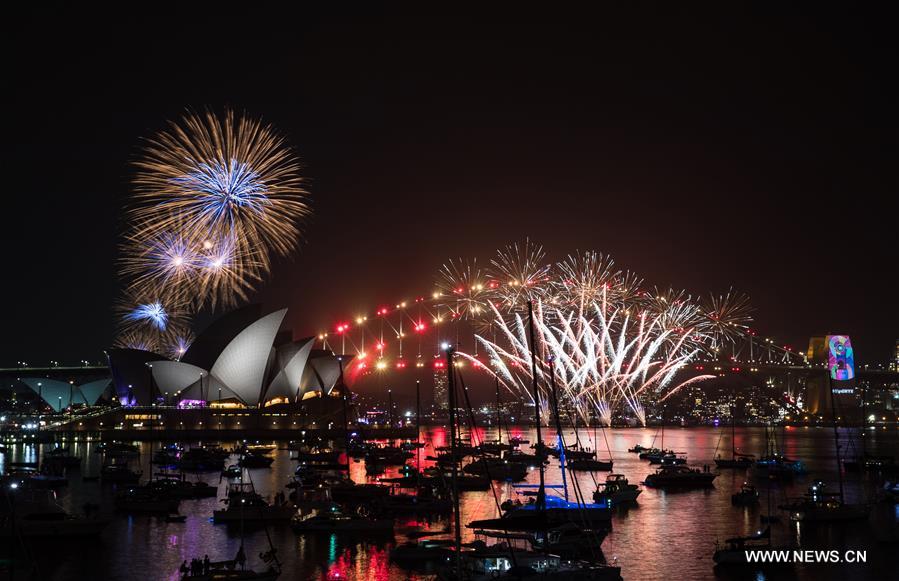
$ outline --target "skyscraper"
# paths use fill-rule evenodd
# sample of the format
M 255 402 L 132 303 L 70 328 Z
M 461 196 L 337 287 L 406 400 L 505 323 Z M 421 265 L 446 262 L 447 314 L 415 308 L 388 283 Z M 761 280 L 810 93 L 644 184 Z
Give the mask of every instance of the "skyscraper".
M 433 409 L 436 411 L 446 412 L 448 409 L 448 390 L 447 392 L 448 379 L 445 367 L 435 367 L 433 377 L 434 385 L 433 398 Z

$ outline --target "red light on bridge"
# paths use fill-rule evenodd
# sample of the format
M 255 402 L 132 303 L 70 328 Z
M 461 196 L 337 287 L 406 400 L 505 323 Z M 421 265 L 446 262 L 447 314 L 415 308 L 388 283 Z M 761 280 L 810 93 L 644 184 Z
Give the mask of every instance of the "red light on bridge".
M 434 368 L 437 369 L 441 369 L 445 368 L 446 364 L 444 361 L 440 360 L 435 360 L 434 364 Z
M 426 329 L 426 325 L 423 321 L 419 320 L 414 326 L 414 331 L 415 331 L 420 333 L 425 331 Z
M 363 370 L 366 368 L 366 363 L 364 362 L 359 362 L 356 369 Z
M 732 371 L 735 372 L 740 372 L 740 368 L 738 367 L 732 367 Z
M 396 362 L 396 368 L 399 369 L 404 369 L 406 366 L 406 362 L 402 360 L 400 360 Z
M 699 370 L 703 370 L 704 368 L 704 366 L 700 365 L 698 365 L 694 367 L 696 368 L 694 369 Z
M 349 324 L 345 323 L 342 323 L 337 325 L 336 330 L 339 334 L 343 333 L 349 330 Z

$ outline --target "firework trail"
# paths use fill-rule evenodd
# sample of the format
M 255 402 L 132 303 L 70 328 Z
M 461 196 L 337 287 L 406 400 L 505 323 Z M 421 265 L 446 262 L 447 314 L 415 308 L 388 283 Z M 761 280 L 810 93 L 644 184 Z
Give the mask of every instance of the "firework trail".
M 160 351 L 156 337 L 149 333 L 135 330 L 131 330 L 119 334 L 114 342 L 114 346 L 118 348 L 139 350 L 157 353 Z
M 702 304 L 702 313 L 707 319 L 710 334 L 713 339 L 714 346 L 719 347 L 725 343 L 733 343 L 740 337 L 749 330 L 749 325 L 752 321 L 752 309 L 748 295 L 737 293 L 732 288 L 722 295 L 710 295 Z
M 171 359 L 178 361 L 188 350 L 194 339 L 194 335 L 188 331 L 186 331 L 180 334 L 175 334 L 172 340 L 167 346 L 167 353 Z
M 163 295 L 174 296 L 180 301 L 194 294 L 197 289 L 198 275 L 202 267 L 201 257 L 197 249 L 183 236 L 162 231 L 145 240 L 129 236 L 122 248 L 120 263 L 120 274 L 128 284 L 127 290 L 134 295 L 142 296 Z
M 447 261 L 438 273 L 436 284 L 440 297 L 439 302 L 451 312 L 451 317 L 458 320 L 469 319 L 480 319 L 487 313 L 489 290 L 482 272 L 477 266 L 477 260 L 469 262 L 460 259 Z
M 563 261 L 556 265 L 557 275 L 554 281 L 556 292 L 553 303 L 561 307 L 574 306 L 582 313 L 595 301 L 608 297 L 606 293 L 620 274 L 614 267 L 614 262 L 609 256 L 592 251 L 570 255 Z
M 497 251 L 496 257 L 492 260 L 488 275 L 491 280 L 488 284 L 492 302 L 507 312 L 523 311 L 528 301 L 535 302 L 546 300 L 549 295 L 548 286 L 552 270 L 551 265 L 545 262 L 545 253 L 542 247 L 526 239 L 522 244 L 516 243 Z

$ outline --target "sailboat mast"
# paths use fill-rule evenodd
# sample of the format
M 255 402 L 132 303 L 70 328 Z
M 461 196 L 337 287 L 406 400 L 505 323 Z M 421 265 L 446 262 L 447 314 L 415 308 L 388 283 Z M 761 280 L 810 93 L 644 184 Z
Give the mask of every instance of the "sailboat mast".
M 861 439 L 862 453 L 861 467 L 864 469 L 866 465 L 867 452 L 866 447 L 866 435 L 867 419 L 866 406 L 867 386 L 862 386 L 862 423 L 860 439 Z
M 732 460 L 736 460 L 735 441 L 735 406 L 732 406 L 731 412 L 732 424 Z
M 539 487 L 536 499 L 536 507 L 539 511 L 545 509 L 546 498 L 545 497 L 545 477 L 542 459 L 542 455 L 545 451 L 543 446 L 541 430 L 540 411 L 540 397 L 537 376 L 535 332 L 534 328 L 533 311 L 533 305 L 532 301 L 528 301 L 528 314 L 531 357 L 532 384 L 535 409 L 536 435 L 536 448 L 538 452 L 538 457 L 537 462 L 539 466 Z
M 342 403 L 344 436 L 347 466 L 348 473 L 349 473 L 350 457 L 350 440 L 348 416 L 347 391 L 344 381 L 343 366 L 342 357 L 338 357 L 339 371 L 339 378 Z
M 502 439 L 501 413 L 500 411 L 500 396 L 498 376 L 494 376 L 495 381 L 496 413 L 496 418 L 498 434 L 497 438 L 501 443 Z
M 420 380 L 416 380 L 416 468 L 419 472 L 421 468 L 420 463 L 421 450 L 420 443 L 420 429 L 421 425 L 420 420 L 421 416 L 420 397 Z
M 844 501 L 844 488 L 842 470 L 842 464 L 841 460 L 839 439 L 837 421 L 835 404 L 835 400 L 833 394 L 832 378 L 829 369 L 827 374 L 832 414 L 832 425 L 833 429 L 836 455 L 838 480 L 839 480 L 839 490 L 841 505 Z
M 566 469 L 566 448 L 561 425 L 559 401 L 557 391 L 554 374 L 554 359 L 549 357 L 550 373 L 551 393 L 557 431 L 557 437 L 559 449 L 560 468 L 562 476 L 564 495 L 566 502 L 568 499 L 568 495 Z
M 453 498 L 454 522 L 455 565 L 457 578 L 461 579 L 461 521 L 458 479 L 458 473 L 456 433 L 456 396 L 454 359 L 454 348 L 449 346 L 446 350 L 446 360 L 449 413 L 451 448 L 451 461 L 452 467 L 451 478 Z

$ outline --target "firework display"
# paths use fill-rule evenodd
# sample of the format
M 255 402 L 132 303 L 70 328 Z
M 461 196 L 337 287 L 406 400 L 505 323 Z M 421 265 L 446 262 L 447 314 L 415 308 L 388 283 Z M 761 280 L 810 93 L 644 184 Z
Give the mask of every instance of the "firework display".
M 120 274 L 126 286 L 121 323 L 123 335 L 119 343 L 134 341 L 133 332 L 157 334 L 154 341 L 142 341 L 174 355 L 185 352 L 189 335 L 183 324 L 170 324 L 174 304 L 182 319 L 202 308 L 230 308 L 248 297 L 268 273 L 273 256 L 287 256 L 297 248 L 300 237 L 300 221 L 309 213 L 297 158 L 273 128 L 229 110 L 222 115 L 189 112 L 147 141 L 141 155 L 135 162 L 134 193 L 126 208 L 127 227 L 120 260 Z
M 592 251 L 573 253 L 557 264 L 546 263 L 543 249 L 529 240 L 502 248 L 484 273 L 460 260 L 445 265 L 438 276 L 441 303 L 457 317 L 467 319 L 476 331 L 490 328 L 490 333 L 476 332 L 474 348 L 469 352 L 459 348 L 460 355 L 498 378 L 503 385 L 518 396 L 532 400 L 531 353 L 526 331 L 528 301 L 534 306 L 538 385 L 545 390 L 554 382 L 562 400 L 585 419 L 596 415 L 609 425 L 614 410 L 623 410 L 645 425 L 644 400 L 663 401 L 687 385 L 711 377 L 702 375 L 679 381 L 677 371 L 700 356 L 710 356 L 748 331 L 751 314 L 748 298 L 731 290 L 701 302 L 685 292 L 668 288 L 643 290 L 643 279 L 631 271 L 618 269 L 610 256 Z M 489 364 L 481 365 L 477 354 L 479 349 L 489 357 Z

